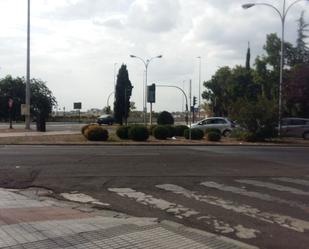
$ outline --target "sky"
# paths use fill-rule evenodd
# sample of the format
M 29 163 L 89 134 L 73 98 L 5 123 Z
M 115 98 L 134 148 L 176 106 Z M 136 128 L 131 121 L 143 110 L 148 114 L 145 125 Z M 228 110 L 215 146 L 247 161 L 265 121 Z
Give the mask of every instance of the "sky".
M 241 65 L 245 64 L 247 45 L 250 40 L 252 65 L 257 54 L 261 56 L 267 33 L 281 33 L 281 25 L 279 17 L 273 9 L 263 6 L 256 6 L 246 11 L 240 7 L 249 0 L 48 0 L 31 0 L 31 78 L 38 78 L 44 81 L 57 99 L 59 109 L 73 110 L 73 102 L 82 102 L 83 111 L 93 108 L 102 108 L 106 106 L 108 97 L 114 90 L 114 77 L 123 63 L 127 65 L 129 76 L 134 88 L 131 100 L 135 102 L 138 110 L 142 110 L 143 102 L 144 76 L 145 65 L 138 59 L 130 58 L 130 54 L 138 56 L 145 60 L 160 55 L 164 57 L 152 60 L 148 69 L 148 84 L 173 85 L 183 88 L 188 93 L 190 79 L 192 83 L 192 96 L 199 96 L 199 78 L 200 72 L 202 81 L 209 80 L 219 67 Z M 27 0 L 0 0 L 0 79 L 10 74 L 14 77 L 26 75 Z M 175 88 L 158 87 L 157 92 L 157 101 L 153 106 L 154 111 L 181 111 L 184 107 L 182 93 Z M 296 20 L 299 18 L 301 11 L 309 9 L 309 3 L 304 0 L 293 6 L 288 14 L 286 22 L 286 40 L 295 44 L 297 25 Z M 264 1 L 282 9 L 283 0 L 265 0 Z M 309 23 L 309 10 L 304 19 Z M 200 60 L 196 57 L 201 57 L 201 72 L 199 68 Z M 286 0 L 290 5 L 294 0 Z M 112 96 L 109 103 L 113 102 Z

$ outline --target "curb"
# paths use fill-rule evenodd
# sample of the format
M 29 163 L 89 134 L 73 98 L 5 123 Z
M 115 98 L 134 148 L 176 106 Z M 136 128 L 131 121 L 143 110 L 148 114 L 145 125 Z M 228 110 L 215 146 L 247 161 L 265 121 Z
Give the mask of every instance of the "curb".
M 9 143 L 1 144 L 1 142 L 0 141 L 0 146 L 81 146 L 92 147 L 90 146 L 97 147 L 106 147 L 110 146 L 114 147 L 127 146 L 132 147 L 136 146 L 137 147 L 141 146 L 154 147 L 162 146 L 169 147 L 204 147 L 202 146 L 209 147 L 269 147 L 292 148 L 305 148 L 309 147 L 309 144 L 218 144 L 214 143 L 214 144 L 210 143 L 204 144 L 189 144 L 191 143 L 183 144 L 164 144 L 166 143 L 161 144 L 139 143 L 134 144 L 130 143 L 131 144 L 115 143 L 109 143 L 101 144 L 95 143 L 91 144 L 87 143 L 71 143 L 73 144 L 67 143 L 22 143 Z

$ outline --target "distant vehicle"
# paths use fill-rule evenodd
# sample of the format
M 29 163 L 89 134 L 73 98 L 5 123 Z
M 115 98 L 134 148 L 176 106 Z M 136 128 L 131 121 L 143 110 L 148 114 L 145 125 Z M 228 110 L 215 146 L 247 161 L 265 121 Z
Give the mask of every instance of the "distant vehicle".
M 97 123 L 101 125 L 104 124 L 109 125 L 113 125 L 113 124 L 115 121 L 112 115 L 104 114 L 106 115 L 102 115 L 97 119 Z
M 232 131 L 235 127 L 236 126 L 235 123 L 227 118 L 221 117 L 210 117 L 212 118 L 207 118 L 191 125 L 191 128 L 197 128 L 202 130 L 205 132 L 206 129 L 211 128 L 215 128 L 220 130 L 222 135 L 226 137 L 230 136 L 232 132 Z
M 282 121 L 281 132 L 282 136 L 287 137 L 301 137 L 305 139 L 309 139 L 309 119 L 299 118 L 283 118 Z

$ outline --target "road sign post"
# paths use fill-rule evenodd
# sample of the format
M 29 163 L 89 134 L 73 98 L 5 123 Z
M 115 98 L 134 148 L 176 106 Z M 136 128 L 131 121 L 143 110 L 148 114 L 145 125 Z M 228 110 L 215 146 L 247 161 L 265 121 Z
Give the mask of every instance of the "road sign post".
M 147 102 L 150 103 L 150 125 L 152 125 L 152 104 L 155 103 L 156 99 L 156 86 L 157 85 L 153 84 L 149 86 L 147 86 Z
M 10 122 L 9 128 L 12 129 L 13 129 L 12 124 L 12 110 L 14 102 L 12 98 L 9 98 L 8 102 L 9 112 L 9 124 Z
M 79 111 L 79 124 L 81 120 L 80 119 L 80 111 L 82 108 L 82 103 L 81 102 L 78 102 L 74 103 L 74 109 Z

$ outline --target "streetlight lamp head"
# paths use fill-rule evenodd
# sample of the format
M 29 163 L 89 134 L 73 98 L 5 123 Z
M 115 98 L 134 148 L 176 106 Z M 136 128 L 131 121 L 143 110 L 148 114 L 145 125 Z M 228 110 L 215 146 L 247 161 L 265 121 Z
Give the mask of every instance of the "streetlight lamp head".
M 156 57 L 158 58 L 162 58 L 164 56 L 160 55 L 158 56 Z M 308 1 L 309 1 L 309 0 L 308 0 Z
M 134 55 L 130 55 L 131 58 L 135 58 L 137 56 Z
M 248 9 L 256 5 L 253 3 L 249 3 L 247 4 L 243 4 L 242 7 L 244 9 Z

